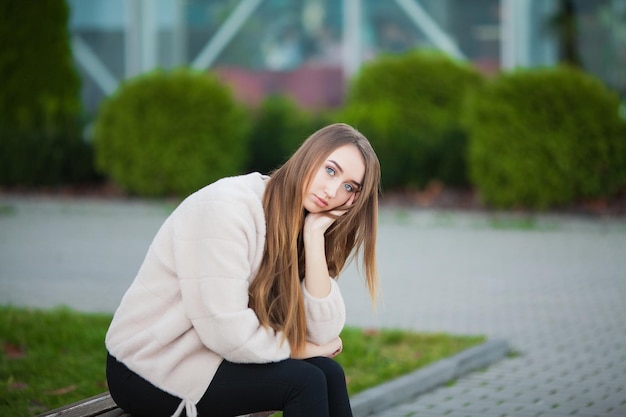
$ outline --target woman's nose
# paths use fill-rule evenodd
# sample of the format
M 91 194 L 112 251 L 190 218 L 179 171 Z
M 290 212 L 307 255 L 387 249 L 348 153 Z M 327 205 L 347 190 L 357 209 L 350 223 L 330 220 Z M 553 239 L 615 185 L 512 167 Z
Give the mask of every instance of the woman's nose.
M 336 195 L 338 187 L 331 183 L 332 184 L 327 184 L 327 185 L 325 189 L 325 193 L 328 198 L 332 198 Z

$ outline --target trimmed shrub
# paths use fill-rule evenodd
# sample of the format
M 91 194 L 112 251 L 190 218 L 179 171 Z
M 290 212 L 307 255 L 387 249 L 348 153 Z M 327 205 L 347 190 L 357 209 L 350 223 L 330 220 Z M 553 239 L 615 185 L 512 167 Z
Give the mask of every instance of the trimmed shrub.
M 2 84 L 0 93 L 0 185 L 45 185 L 77 181 L 88 178 L 93 175 L 90 147 L 82 141 L 80 133 L 80 81 L 72 62 L 67 26 L 69 10 L 64 0 L 44 0 L 33 2 L 25 2 L 18 0 L 5 0 L 0 3 L 0 77 Z
M 343 115 L 346 122 L 352 124 L 370 139 L 379 157 L 383 173 L 382 180 L 384 188 L 422 187 L 432 180 L 438 180 L 455 187 L 468 184 L 465 159 L 467 135 L 460 121 L 464 99 L 467 92 L 481 84 L 483 79 L 479 72 L 465 63 L 458 62 L 440 52 L 416 50 L 400 55 L 383 55 L 365 65 L 351 83 Z
M 503 74 L 475 94 L 467 104 L 467 121 L 470 134 L 469 159 L 472 179 L 484 201 L 498 207 L 523 207 L 539 209 L 571 203 L 579 200 L 610 196 L 626 184 L 626 128 L 618 113 L 620 98 L 592 76 L 568 67 L 526 70 Z
M 242 109 L 236 104 L 230 91 L 211 74 L 197 72 L 187 69 L 178 69 L 171 71 L 157 71 L 134 78 L 122 84 L 118 90 L 102 104 L 94 129 L 94 141 L 97 167 L 125 191 L 144 196 L 186 195 L 205 185 L 222 177 L 241 173 L 247 161 L 247 119 Z
M 274 95 L 266 98 L 255 112 L 250 139 L 251 157 L 248 170 L 268 173 L 282 165 L 308 136 L 323 126 L 323 122 L 310 113 L 301 108 L 288 96 Z

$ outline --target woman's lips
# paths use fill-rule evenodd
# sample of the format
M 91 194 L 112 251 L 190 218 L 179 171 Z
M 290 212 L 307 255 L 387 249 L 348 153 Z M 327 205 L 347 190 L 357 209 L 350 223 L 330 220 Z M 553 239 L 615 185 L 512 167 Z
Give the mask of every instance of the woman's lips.
M 328 202 L 327 202 L 319 197 L 315 195 L 316 204 L 321 207 L 323 208 L 327 206 L 328 206 Z

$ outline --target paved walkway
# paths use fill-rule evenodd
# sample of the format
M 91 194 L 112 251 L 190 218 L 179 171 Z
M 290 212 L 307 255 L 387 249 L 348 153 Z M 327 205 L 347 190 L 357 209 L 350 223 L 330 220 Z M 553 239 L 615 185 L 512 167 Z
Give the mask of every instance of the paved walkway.
M 594 220 L 543 216 L 530 219 L 513 216 L 421 211 L 407 211 L 382 208 L 379 238 L 379 258 L 384 300 L 377 313 L 372 312 L 365 290 L 352 266 L 339 281 L 348 307 L 348 323 L 364 327 L 390 327 L 462 334 L 480 334 L 508 340 L 517 355 L 418 398 L 385 411 L 380 417 L 421 416 L 474 416 L 478 417 L 527 416 L 626 417 L 626 220 Z M 83 311 L 113 311 L 140 263 L 153 235 L 172 207 L 159 203 L 21 199 L 0 196 L 0 304 L 28 305 L 48 308 L 62 303 Z

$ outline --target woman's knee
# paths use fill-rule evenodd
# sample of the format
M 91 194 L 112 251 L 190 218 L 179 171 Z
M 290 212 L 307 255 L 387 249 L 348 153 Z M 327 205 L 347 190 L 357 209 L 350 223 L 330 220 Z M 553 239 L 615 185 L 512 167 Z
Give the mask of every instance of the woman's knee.
M 325 372 L 319 367 L 315 366 L 311 366 L 311 364 L 306 364 L 306 366 L 301 368 L 299 371 L 300 372 L 299 379 L 304 382 L 309 386 L 326 389 L 327 383 L 327 377 Z
M 307 361 L 322 371 L 327 381 L 338 381 L 345 382 L 345 373 L 341 365 L 334 360 L 330 358 L 324 357 L 316 357 L 308 360 Z

